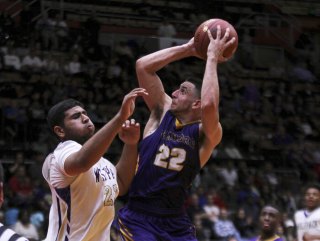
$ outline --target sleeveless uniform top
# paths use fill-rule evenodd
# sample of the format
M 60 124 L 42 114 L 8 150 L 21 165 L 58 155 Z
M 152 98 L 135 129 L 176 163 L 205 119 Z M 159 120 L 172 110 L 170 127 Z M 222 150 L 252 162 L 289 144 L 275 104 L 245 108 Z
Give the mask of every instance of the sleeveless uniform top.
M 267 239 L 261 239 L 261 237 L 259 236 L 252 239 L 249 241 L 283 241 L 283 239 L 277 235 L 275 235 Z
M 294 218 L 294 219 L 296 225 L 297 235 L 297 241 L 303 241 L 303 234 L 306 232 L 310 234 L 316 235 L 320 235 L 320 207 L 319 207 L 311 212 L 307 212 L 306 210 L 299 210 L 295 213 Z M 314 241 L 320 241 L 320 239 L 318 239 Z
M 68 176 L 64 169 L 64 162 L 69 155 L 79 150 L 82 146 L 78 143 L 74 141 L 66 141 L 59 144 L 53 153 L 49 154 L 44 163 L 42 171 L 44 176 L 50 187 L 52 195 L 52 203 L 49 215 L 49 225 L 46 239 L 43 241 L 58 241 L 62 240 L 75 241 L 87 241 L 91 240 L 100 241 L 110 241 L 110 229 L 115 213 L 114 206 L 114 202 L 119 192 L 116 176 L 117 175 L 115 166 L 105 158 L 100 158 L 100 160 L 87 171 L 76 176 Z
M 183 206 L 191 184 L 200 169 L 199 150 L 199 122 L 180 126 L 176 124 L 176 119 L 172 113 L 168 111 L 156 131 L 142 140 L 139 145 L 139 158 L 136 173 L 129 191 L 129 198 L 128 207 L 133 210 L 142 211 L 148 214 L 158 216 L 174 216 L 184 213 Z

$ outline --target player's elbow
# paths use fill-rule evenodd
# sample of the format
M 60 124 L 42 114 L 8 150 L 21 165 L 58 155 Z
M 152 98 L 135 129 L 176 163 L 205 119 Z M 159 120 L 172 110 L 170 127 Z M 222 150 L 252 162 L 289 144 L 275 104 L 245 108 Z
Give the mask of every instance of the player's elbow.
M 145 62 L 146 62 L 144 57 L 139 58 L 136 62 L 136 66 L 135 66 L 137 71 L 139 71 L 144 70 L 146 65 Z

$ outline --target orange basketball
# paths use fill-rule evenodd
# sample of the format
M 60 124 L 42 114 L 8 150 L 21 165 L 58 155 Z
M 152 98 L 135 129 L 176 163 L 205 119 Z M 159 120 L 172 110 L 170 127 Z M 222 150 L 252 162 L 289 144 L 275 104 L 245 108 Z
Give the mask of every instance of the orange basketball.
M 228 22 L 222 19 L 210 19 L 205 21 L 197 27 L 197 28 L 194 35 L 194 42 L 197 53 L 202 57 L 200 58 L 206 59 L 207 57 L 207 49 L 210 41 L 206 31 L 210 30 L 213 37 L 215 38 L 216 36 L 217 30 L 217 26 L 220 25 L 221 29 L 221 36 L 224 36 L 226 29 L 229 28 L 230 32 L 228 40 L 233 39 L 231 38 L 235 37 L 235 40 L 232 45 L 225 49 L 223 56 L 228 59 L 232 57 L 234 53 L 235 53 L 238 46 L 238 35 L 234 27 Z

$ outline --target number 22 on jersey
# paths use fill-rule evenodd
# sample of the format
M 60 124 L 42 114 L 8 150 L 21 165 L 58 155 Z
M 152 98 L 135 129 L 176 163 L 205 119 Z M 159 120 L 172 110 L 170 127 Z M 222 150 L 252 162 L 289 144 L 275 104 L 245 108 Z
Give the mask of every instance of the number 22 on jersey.
M 159 147 L 158 155 L 157 153 L 154 163 L 154 165 L 167 169 L 175 171 L 181 171 L 183 167 L 183 162 L 184 164 L 186 156 L 186 152 L 184 149 L 180 148 L 173 148 L 171 149 L 167 146 L 163 144 Z

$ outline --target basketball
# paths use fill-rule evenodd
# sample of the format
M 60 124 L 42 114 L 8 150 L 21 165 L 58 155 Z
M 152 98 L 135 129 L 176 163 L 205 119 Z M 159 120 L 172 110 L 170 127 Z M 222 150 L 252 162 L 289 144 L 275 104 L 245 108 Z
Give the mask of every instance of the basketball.
M 210 41 L 208 35 L 207 30 L 209 29 L 210 30 L 213 37 L 214 39 L 216 36 L 217 30 L 217 26 L 220 25 L 221 29 L 221 36 L 224 36 L 226 29 L 229 28 L 230 32 L 228 40 L 233 39 L 231 38 L 235 37 L 235 42 L 224 50 L 223 56 L 228 59 L 232 57 L 236 50 L 238 46 L 238 35 L 234 27 L 228 22 L 222 19 L 209 19 L 200 24 L 197 28 L 194 34 L 194 43 L 197 53 L 201 56 L 202 60 L 207 58 L 207 49 Z

